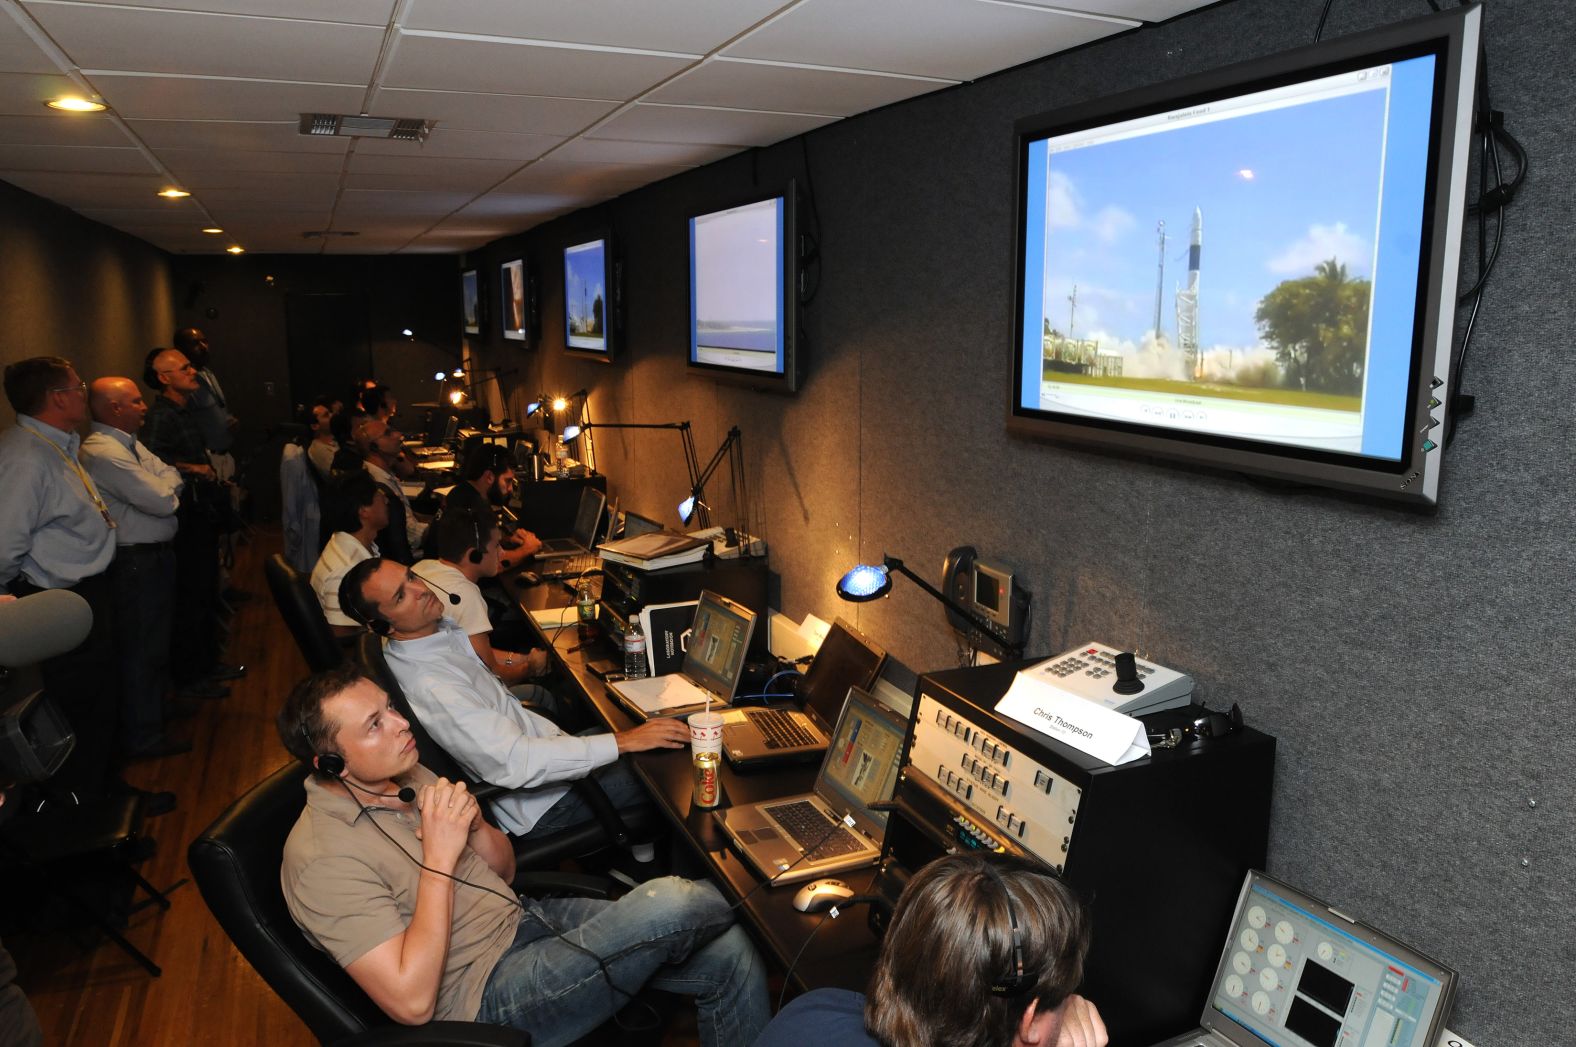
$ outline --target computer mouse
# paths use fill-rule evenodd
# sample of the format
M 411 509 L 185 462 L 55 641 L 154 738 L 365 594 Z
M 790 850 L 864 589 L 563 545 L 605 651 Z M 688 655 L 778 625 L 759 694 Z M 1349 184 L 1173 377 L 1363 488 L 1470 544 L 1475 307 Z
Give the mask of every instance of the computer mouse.
M 797 892 L 792 903 L 795 909 L 802 912 L 817 913 L 826 911 L 835 905 L 854 896 L 854 891 L 844 882 L 834 879 L 817 879 L 808 883 Z
M 521 576 L 525 582 L 531 585 L 540 585 L 541 579 L 539 575 L 532 571 L 524 571 Z

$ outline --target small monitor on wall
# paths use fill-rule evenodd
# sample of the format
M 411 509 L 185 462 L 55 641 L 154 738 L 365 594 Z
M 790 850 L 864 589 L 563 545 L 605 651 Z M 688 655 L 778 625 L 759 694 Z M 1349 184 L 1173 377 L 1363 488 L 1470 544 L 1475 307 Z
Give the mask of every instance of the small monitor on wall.
M 759 389 L 794 392 L 803 378 L 804 360 L 798 344 L 798 264 L 795 184 L 790 180 L 783 190 L 764 197 L 757 196 L 734 206 L 693 215 L 689 220 L 690 272 L 690 324 L 689 365 L 694 372 Z
M 503 263 L 500 267 L 501 324 L 503 337 L 508 340 L 530 343 L 535 311 L 534 272 L 527 266 L 522 258 Z
M 611 237 L 603 234 L 564 247 L 564 288 L 565 350 L 570 353 L 605 361 L 612 359 L 618 323 L 617 306 L 618 297 L 617 274 L 613 259 Z
M 1019 121 L 1015 328 L 1008 428 L 1015 433 L 1072 440 L 1426 505 L 1436 503 L 1449 399 L 1457 282 L 1481 9 L 1472 6 Z
M 480 285 L 479 270 L 469 269 L 462 272 L 462 311 L 464 332 L 471 334 L 480 334 L 482 322 L 482 302 L 480 294 Z

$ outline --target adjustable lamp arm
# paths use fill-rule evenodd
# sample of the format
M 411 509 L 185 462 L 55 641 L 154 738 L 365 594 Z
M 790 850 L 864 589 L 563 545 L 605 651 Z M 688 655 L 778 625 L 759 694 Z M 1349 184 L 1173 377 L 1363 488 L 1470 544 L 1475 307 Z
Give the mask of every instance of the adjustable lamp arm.
M 901 559 L 883 555 L 883 566 L 890 572 L 902 574 L 949 609 L 963 618 L 980 631 L 989 636 L 995 636 L 995 631 L 986 620 L 970 609 L 962 605 L 929 583 L 925 579 L 908 568 Z M 1023 644 L 1001 644 L 1016 656 L 1022 656 Z

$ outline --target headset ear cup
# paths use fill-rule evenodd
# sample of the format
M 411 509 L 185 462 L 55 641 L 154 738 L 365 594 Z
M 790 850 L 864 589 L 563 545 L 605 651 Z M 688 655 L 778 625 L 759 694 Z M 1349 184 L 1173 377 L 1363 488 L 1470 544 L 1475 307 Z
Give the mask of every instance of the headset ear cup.
M 390 625 L 385 619 L 379 618 L 373 618 L 369 620 L 368 625 L 372 632 L 380 636 L 388 636 L 391 629 Z
M 330 752 L 318 754 L 317 759 L 317 769 L 324 774 L 337 778 L 343 775 L 345 771 L 345 766 L 342 754 Z
M 480 565 L 485 558 L 482 548 L 482 543 L 479 526 L 479 521 L 473 521 L 473 525 L 475 542 L 469 554 L 469 560 L 474 565 Z

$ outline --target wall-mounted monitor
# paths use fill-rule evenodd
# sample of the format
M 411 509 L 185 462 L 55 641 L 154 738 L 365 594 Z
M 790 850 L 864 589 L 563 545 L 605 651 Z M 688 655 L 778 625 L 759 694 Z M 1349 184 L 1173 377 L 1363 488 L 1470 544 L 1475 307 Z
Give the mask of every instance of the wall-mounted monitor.
M 599 235 L 564 247 L 564 290 L 565 348 L 567 352 L 605 361 L 612 360 L 618 323 L 617 308 L 618 284 L 611 239 L 608 235 Z
M 479 272 L 474 269 L 462 271 L 462 309 L 464 332 L 472 334 L 480 333 L 482 320 Z
M 1016 291 L 1008 429 L 1018 434 L 1071 440 L 1421 504 L 1436 503 L 1450 369 L 1481 12 L 1475 5 L 1031 118 L 1018 122 Z
M 502 263 L 500 267 L 500 286 L 502 334 L 505 339 L 529 343 L 535 316 L 534 272 L 526 265 L 522 258 Z
M 694 372 L 760 389 L 787 392 L 796 391 L 803 377 L 805 360 L 798 344 L 798 289 L 799 281 L 796 186 L 791 180 L 782 190 L 725 208 L 692 215 L 689 220 L 690 296 L 689 366 Z

